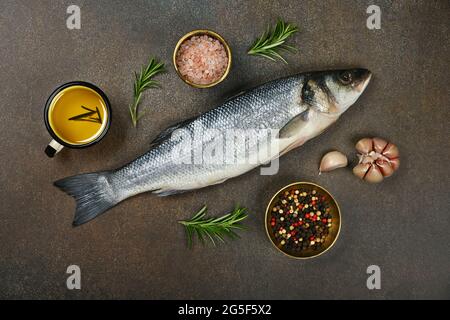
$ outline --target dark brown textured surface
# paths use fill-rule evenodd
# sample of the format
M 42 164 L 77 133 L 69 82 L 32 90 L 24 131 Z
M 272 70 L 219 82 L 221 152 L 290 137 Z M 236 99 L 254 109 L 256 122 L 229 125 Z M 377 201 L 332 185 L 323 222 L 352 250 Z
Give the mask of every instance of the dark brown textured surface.
M 66 8 L 72 1 L 23 1 L 1 0 L 0 5 L 0 73 L 2 77 L 0 88 L 0 140 L 2 169 L 0 173 L 0 298 L 278 298 L 295 299 L 318 298 L 450 298 L 450 266 L 448 138 L 449 104 L 449 36 L 450 7 L 448 1 L 376 1 L 382 10 L 382 30 L 371 31 L 366 28 L 366 9 L 371 1 L 74 1 L 81 7 L 82 29 L 70 31 L 66 27 Z M 373 71 L 374 78 L 361 99 L 328 132 L 281 158 L 281 170 L 277 176 L 260 176 L 257 170 L 218 186 L 169 198 L 159 198 L 146 194 L 128 200 L 93 222 L 75 229 L 71 228 L 74 200 L 52 187 L 52 181 L 68 175 L 118 167 L 146 151 L 150 142 L 160 130 L 172 123 L 206 111 L 241 89 L 296 72 L 360 65 Z M 324 255 L 310 261 L 298 261 L 287 258 L 273 248 L 264 232 L 264 210 L 273 193 L 284 185 L 299 180 L 312 181 L 322 185 L 334 194 L 342 209 L 342 231 L 336 245 Z M 47 159 L 43 151 L 49 140 L 42 117 L 45 100 L 55 86 L 71 80 L 83 80 L 95 83 L 107 93 L 113 106 L 113 122 L 110 132 L 100 144 L 84 150 L 64 150 L 53 160 Z M 234 52 L 234 66 L 227 80 L 216 88 L 205 90 L 193 89 L 179 80 L 171 65 L 172 49 L 181 35 L 195 28 L 211 28 L 225 37 Z M 378 185 L 365 184 L 353 176 L 349 168 L 317 176 L 317 167 L 321 156 L 330 149 L 338 149 L 350 155 L 354 154 L 353 144 L 360 138 L 375 135 L 385 137 L 400 146 L 402 166 L 393 177 Z M 251 214 L 241 240 L 216 248 L 196 246 L 193 250 L 186 249 L 184 231 L 176 221 L 187 218 L 204 203 L 209 204 L 211 214 L 220 215 L 231 209 L 236 202 L 248 207 Z M 244 51 L 257 35 L 279 16 L 298 24 L 301 32 L 293 40 L 300 54 L 288 57 L 289 66 L 247 56 Z M 170 71 L 159 78 L 164 88 L 147 95 L 143 105 L 148 111 L 136 130 L 132 128 L 127 109 L 132 97 L 132 72 L 145 63 L 149 55 L 155 55 L 167 62 Z M 70 291 L 65 288 L 66 269 L 69 264 L 78 264 L 82 271 L 82 291 Z M 379 265 L 382 273 L 382 290 L 369 291 L 366 287 L 366 267 L 373 264 Z

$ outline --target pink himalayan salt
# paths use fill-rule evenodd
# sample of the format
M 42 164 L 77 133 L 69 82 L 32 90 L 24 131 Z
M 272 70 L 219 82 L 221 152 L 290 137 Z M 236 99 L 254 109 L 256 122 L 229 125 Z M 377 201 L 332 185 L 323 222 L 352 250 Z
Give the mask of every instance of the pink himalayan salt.
M 176 63 L 179 71 L 182 77 L 193 83 L 206 85 L 218 81 L 224 74 L 228 65 L 228 58 L 227 53 L 222 43 L 218 40 L 207 35 L 200 36 L 194 36 L 184 41 L 179 48 L 176 58 Z

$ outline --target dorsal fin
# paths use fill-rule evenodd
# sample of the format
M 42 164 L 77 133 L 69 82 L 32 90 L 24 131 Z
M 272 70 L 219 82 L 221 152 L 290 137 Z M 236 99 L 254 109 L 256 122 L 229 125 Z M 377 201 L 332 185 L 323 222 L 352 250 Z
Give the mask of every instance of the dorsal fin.
M 224 103 L 229 101 L 242 95 L 248 91 L 243 90 L 245 91 L 241 91 L 236 94 L 233 95 L 228 98 L 224 101 Z
M 174 131 L 190 123 L 198 117 L 193 117 L 186 120 L 181 121 L 171 126 L 160 132 L 156 138 L 151 142 L 151 145 L 154 146 L 159 144 L 170 137 L 173 132 Z

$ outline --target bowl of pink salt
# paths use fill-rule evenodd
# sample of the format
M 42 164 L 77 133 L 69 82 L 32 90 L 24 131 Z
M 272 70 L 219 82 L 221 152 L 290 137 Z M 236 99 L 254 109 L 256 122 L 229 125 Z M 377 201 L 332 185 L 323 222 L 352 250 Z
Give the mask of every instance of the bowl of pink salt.
M 174 66 L 179 76 L 183 81 L 192 86 L 198 88 L 206 88 L 215 86 L 224 80 L 228 75 L 231 65 L 231 51 L 225 40 L 218 34 L 209 30 L 194 30 L 183 36 L 178 42 L 174 50 L 173 59 Z

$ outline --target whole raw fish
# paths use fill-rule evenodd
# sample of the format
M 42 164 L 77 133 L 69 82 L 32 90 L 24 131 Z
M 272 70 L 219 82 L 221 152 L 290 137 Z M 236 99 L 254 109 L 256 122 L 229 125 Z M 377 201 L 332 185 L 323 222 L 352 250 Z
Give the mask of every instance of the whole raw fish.
M 363 69 L 328 71 L 304 73 L 270 82 L 240 94 L 228 100 L 218 107 L 192 119 L 187 120 L 163 131 L 154 141 L 149 151 L 132 162 L 116 170 L 83 174 L 56 181 L 55 185 L 75 198 L 77 205 L 73 225 L 80 225 L 94 218 L 124 200 L 142 192 L 151 192 L 163 196 L 200 188 L 223 182 L 228 179 L 242 174 L 262 164 L 268 163 L 288 151 L 303 144 L 321 133 L 332 124 L 355 102 L 365 89 L 371 77 L 370 71 Z

